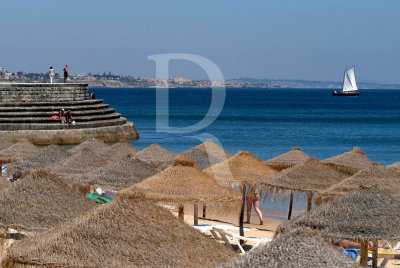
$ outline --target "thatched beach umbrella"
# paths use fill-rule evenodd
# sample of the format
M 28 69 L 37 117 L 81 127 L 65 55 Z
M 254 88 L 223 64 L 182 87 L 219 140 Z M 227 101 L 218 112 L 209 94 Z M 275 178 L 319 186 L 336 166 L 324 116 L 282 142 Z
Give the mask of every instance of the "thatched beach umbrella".
M 9 147 L 1 151 L 0 152 L 0 162 L 4 163 L 5 162 L 11 162 L 27 157 L 32 154 L 38 151 L 39 150 L 36 146 L 29 142 L 25 140 L 26 141 L 21 141 L 16 143 Z
M 373 162 L 369 159 L 363 151 L 357 147 L 354 147 L 352 151 L 347 152 L 337 156 L 335 156 L 322 160 L 322 162 L 327 164 L 340 171 L 348 173 L 352 175 L 361 170 L 367 168 L 371 167 Z
M 109 189 L 109 188 L 117 190 L 131 186 L 142 181 L 147 178 L 153 176 L 158 172 L 156 170 L 147 164 L 138 159 L 129 157 L 119 161 L 113 162 L 78 177 L 74 182 L 78 182 L 80 184 L 91 184 Z
M 244 208 L 246 201 L 246 192 L 247 184 L 254 188 L 257 178 L 267 178 L 278 171 L 267 166 L 258 158 L 249 152 L 241 151 L 234 156 L 222 162 L 212 166 L 203 171 L 212 176 L 220 183 L 226 185 L 230 185 L 238 183 L 242 184 L 242 203 L 240 216 L 239 220 L 240 234 L 244 236 L 243 226 Z
M 319 194 L 322 198 L 331 197 L 340 197 L 357 190 L 361 188 L 366 188 L 378 190 L 386 194 L 396 198 L 400 198 L 400 174 L 389 168 L 382 165 L 378 163 L 374 163 L 372 167 L 362 170 L 358 172 L 352 176 L 326 189 L 319 192 Z
M 173 161 L 175 154 L 155 143 L 144 149 L 136 154 L 135 157 L 155 168 L 159 167 L 163 164 L 170 161 Z
M 264 161 L 264 163 L 273 168 L 277 170 L 282 170 L 303 162 L 309 159 L 311 157 L 310 156 L 303 152 L 301 148 L 297 147 L 293 147 L 292 150 L 269 160 Z
M 170 212 L 137 195 L 124 195 L 117 194 L 116 198 L 110 203 L 99 207 L 94 210 L 67 223 L 59 225 L 46 232 L 27 238 L 12 245 L 3 264 L 8 267 L 14 267 L 18 265 L 31 265 L 30 267 L 52 266 L 57 267 L 212 267 L 229 260 L 233 257 L 234 253 L 212 239 L 207 237 L 193 228 L 176 219 Z
M 218 163 L 227 159 L 233 156 L 233 155 L 212 141 L 208 140 L 203 143 L 190 149 L 180 153 L 179 155 L 184 155 L 188 156 L 194 160 L 198 168 L 203 169 L 207 168 Z
M 64 159 L 65 159 L 71 156 L 72 154 L 57 145 L 51 145 L 45 147 L 34 153 L 25 158 L 19 160 L 9 165 L 9 168 L 12 170 L 16 169 L 22 171 L 27 171 L 40 168 L 44 168 Z
M 13 142 L 10 140 L 6 138 L 0 138 L 0 151 L 5 149 L 13 145 Z
M 389 168 L 399 173 L 400 173 L 400 161 L 395 163 L 394 163 L 388 166 L 388 168 Z
M 194 148 L 192 148 L 188 150 L 177 155 L 187 156 L 191 158 L 195 163 L 196 167 L 200 169 L 204 169 L 209 167 L 222 161 L 224 160 L 217 158 L 212 155 L 208 154 L 208 152 Z
M 67 175 L 76 174 L 83 174 L 104 166 L 108 163 L 106 160 L 100 157 L 94 152 L 90 149 L 84 148 L 79 151 L 71 156 L 63 160 L 57 162 L 50 167 L 55 172 L 59 174 L 69 174 Z
M 125 159 L 125 158 L 129 156 L 131 157 L 140 151 L 128 142 L 119 142 L 117 143 L 116 143 L 111 146 L 106 147 L 105 149 L 97 152 L 100 157 L 110 162 L 114 162 Z
M 345 174 L 334 169 L 315 158 L 310 158 L 304 162 L 282 171 L 271 176 L 266 180 L 260 178 L 259 182 L 262 186 L 264 191 L 267 193 L 271 191 L 277 191 L 278 193 L 290 191 L 290 204 L 288 216 L 290 220 L 293 201 L 293 196 L 295 191 L 306 192 L 308 196 L 308 201 L 307 210 L 311 210 L 311 202 L 313 193 L 327 188 L 341 181 L 346 178 Z
M 211 176 L 194 167 L 194 161 L 187 157 L 179 156 L 175 158 L 175 164 L 161 172 L 141 182 L 126 190 L 127 191 L 137 190 L 143 192 L 146 198 L 151 200 L 163 202 L 180 204 L 181 209 L 180 217 L 183 217 L 182 205 L 187 202 L 193 202 L 195 206 L 195 226 L 198 216 L 196 212 L 197 202 L 222 204 L 224 207 L 237 205 L 242 198 L 238 192 L 229 187 L 222 186 Z
M 104 142 L 94 138 L 92 138 L 70 149 L 69 152 L 73 154 L 77 153 L 83 150 L 84 149 L 89 149 L 92 151 L 97 153 L 98 152 L 105 150 L 109 148 L 109 146 L 105 143 Z
M 204 170 L 204 172 L 212 176 L 219 182 L 223 184 L 239 183 L 243 182 L 251 184 L 255 183 L 258 178 L 266 178 L 273 174 L 275 174 L 277 171 L 271 168 L 266 165 L 258 158 L 249 152 L 244 151 L 240 151 L 234 156 L 222 162 L 212 166 Z
M 358 264 L 328 243 L 316 232 L 298 229 L 276 238 L 266 246 L 260 247 L 246 254 L 220 266 L 221 268 L 240 267 L 246 268 L 251 267 L 271 267 L 269 268 L 284 267 L 313 268 L 349 267 L 360 267 Z
M 233 156 L 231 153 L 221 147 L 211 140 L 206 140 L 205 142 L 193 148 L 195 148 L 199 150 L 205 151 L 209 154 L 219 159 L 225 160 Z
M 69 187 L 54 174 L 49 173 L 42 169 L 39 169 L 32 172 L 27 176 L 13 183 L 2 180 L 0 192 L 0 226 L 4 228 L 10 227 L 15 229 L 30 230 L 40 230 L 49 228 L 63 221 L 67 221 L 93 208 L 96 204 L 77 191 Z
M 308 228 L 317 231 L 327 238 L 335 238 L 333 239 L 346 238 L 360 240 L 362 243 L 361 251 L 362 265 L 366 264 L 366 257 L 368 245 L 368 241 L 382 239 L 394 241 L 395 240 L 400 240 L 400 200 L 391 197 L 383 193 L 369 189 L 364 189 L 349 194 L 339 199 L 333 199 L 328 202 L 323 204 L 309 212 L 281 224 L 277 229 L 277 234 L 283 233 L 298 228 Z

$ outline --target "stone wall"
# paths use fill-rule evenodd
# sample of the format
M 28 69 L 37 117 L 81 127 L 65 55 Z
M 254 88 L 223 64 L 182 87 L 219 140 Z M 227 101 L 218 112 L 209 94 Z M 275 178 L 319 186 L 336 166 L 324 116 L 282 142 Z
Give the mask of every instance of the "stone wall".
M 0 83 L 0 102 L 55 102 L 76 101 L 80 101 L 89 99 L 88 84 L 76 84 L 52 83 L 54 84 L 46 83 Z

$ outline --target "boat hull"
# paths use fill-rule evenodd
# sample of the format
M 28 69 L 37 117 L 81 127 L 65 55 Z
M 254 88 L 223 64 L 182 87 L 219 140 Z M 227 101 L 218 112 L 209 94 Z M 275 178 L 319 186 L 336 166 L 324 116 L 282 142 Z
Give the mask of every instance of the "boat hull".
M 361 93 L 357 91 L 345 92 L 338 92 L 334 91 L 333 93 L 332 91 L 333 96 L 359 96 L 360 94 Z

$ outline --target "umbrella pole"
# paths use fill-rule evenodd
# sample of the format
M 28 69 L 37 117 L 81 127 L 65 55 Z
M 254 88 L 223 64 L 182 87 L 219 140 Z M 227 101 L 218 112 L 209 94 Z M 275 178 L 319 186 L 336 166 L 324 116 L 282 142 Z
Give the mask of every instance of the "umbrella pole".
M 203 201 L 203 213 L 202 214 L 204 215 L 202 215 L 204 219 L 206 216 L 206 208 L 207 208 L 205 203 Z
M 373 268 L 377 268 L 378 266 L 377 262 L 378 260 L 378 240 L 374 239 L 376 240 L 373 240 L 373 247 L 372 262 L 372 266 Z
M 312 192 L 308 192 L 307 195 L 307 211 L 310 211 L 312 207 Z
M 179 219 L 183 221 L 184 221 L 184 205 L 180 204 L 178 210 L 178 219 Z
M 286 219 L 290 220 L 291 218 L 292 211 L 293 205 L 293 201 L 294 195 L 293 190 L 291 190 L 290 197 L 290 203 L 289 205 L 288 218 Z
M 198 203 L 196 200 L 194 203 L 194 225 L 198 225 Z
M 239 225 L 240 235 L 243 236 L 244 236 L 244 209 L 246 201 L 246 184 L 243 183 L 242 186 L 242 203 L 239 220 Z M 245 241 L 241 240 L 240 239 L 240 244 L 241 244 Z
M 367 267 L 368 261 L 368 242 L 367 240 L 363 240 L 361 241 L 360 254 L 360 265 L 363 267 Z

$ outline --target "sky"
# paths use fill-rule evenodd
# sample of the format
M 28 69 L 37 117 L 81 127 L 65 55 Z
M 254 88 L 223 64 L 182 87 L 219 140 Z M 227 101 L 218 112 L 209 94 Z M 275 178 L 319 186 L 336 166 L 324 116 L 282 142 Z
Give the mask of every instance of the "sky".
M 117 74 L 145 77 L 155 77 L 156 63 L 147 59 L 150 55 L 166 53 L 187 53 L 199 55 L 213 61 L 221 70 L 225 79 L 245 77 L 279 79 L 296 79 L 330 81 L 342 81 L 344 68 L 356 66 L 358 82 L 400 83 L 400 71 L 398 67 L 400 60 L 400 0 L 333 0 L 329 1 L 313 0 L 282 0 L 278 1 L 260 0 L 247 1 L 221 0 L 186 1 L 182 0 L 116 0 L 112 1 L 96 0 L 40 1 L 24 0 L 0 0 L 0 66 L 5 66 L 11 71 L 46 72 L 51 64 L 59 73 L 67 63 L 71 73 L 89 72 L 96 73 L 110 72 Z M 171 76 L 181 76 L 196 79 L 207 79 L 204 71 L 194 63 L 174 60 L 171 64 Z

